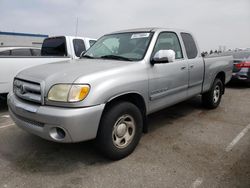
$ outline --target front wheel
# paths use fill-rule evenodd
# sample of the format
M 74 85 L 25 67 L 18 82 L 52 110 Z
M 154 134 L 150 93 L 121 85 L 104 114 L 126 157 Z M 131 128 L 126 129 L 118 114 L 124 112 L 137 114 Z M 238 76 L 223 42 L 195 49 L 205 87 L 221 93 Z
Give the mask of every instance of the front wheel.
M 218 107 L 220 103 L 223 91 L 223 84 L 221 80 L 219 79 L 215 79 L 215 80 L 210 90 L 202 95 L 202 102 L 204 106 L 210 109 L 213 109 Z
M 105 156 L 113 160 L 117 160 L 125 157 L 132 153 L 139 141 L 141 137 L 143 125 L 143 120 L 142 115 L 139 109 L 134 104 L 127 102 L 121 102 L 109 107 L 105 111 L 101 120 L 97 136 L 96 142 L 99 149 Z

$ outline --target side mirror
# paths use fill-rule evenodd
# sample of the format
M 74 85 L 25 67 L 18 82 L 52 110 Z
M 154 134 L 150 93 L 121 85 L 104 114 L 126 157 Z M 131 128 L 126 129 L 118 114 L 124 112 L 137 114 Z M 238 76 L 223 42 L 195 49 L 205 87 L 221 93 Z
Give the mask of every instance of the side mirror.
M 86 51 L 82 51 L 80 55 L 80 58 L 84 55 Z
M 160 50 L 157 52 L 155 54 L 151 61 L 154 64 L 162 63 L 166 63 L 173 62 L 175 59 L 175 53 L 174 51 L 170 49 L 171 50 Z
M 204 59 L 206 57 L 206 53 L 202 52 L 204 53 L 201 53 L 201 55 Z

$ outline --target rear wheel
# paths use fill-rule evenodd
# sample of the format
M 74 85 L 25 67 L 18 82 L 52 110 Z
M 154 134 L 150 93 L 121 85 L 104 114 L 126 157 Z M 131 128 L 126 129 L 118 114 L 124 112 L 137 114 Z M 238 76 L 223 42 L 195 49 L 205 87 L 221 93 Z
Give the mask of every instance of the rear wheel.
M 141 137 L 143 125 L 143 120 L 142 115 L 140 111 L 134 104 L 127 102 L 120 102 L 110 107 L 104 112 L 99 128 L 96 141 L 97 141 L 97 146 L 102 153 L 107 157 L 114 160 L 117 160 L 125 157 L 132 153 L 139 141 Z
M 220 103 L 224 87 L 222 81 L 219 79 L 215 79 L 214 83 L 213 84 L 211 89 L 207 92 L 202 95 L 202 102 L 204 106 L 210 109 L 213 109 L 218 107 Z

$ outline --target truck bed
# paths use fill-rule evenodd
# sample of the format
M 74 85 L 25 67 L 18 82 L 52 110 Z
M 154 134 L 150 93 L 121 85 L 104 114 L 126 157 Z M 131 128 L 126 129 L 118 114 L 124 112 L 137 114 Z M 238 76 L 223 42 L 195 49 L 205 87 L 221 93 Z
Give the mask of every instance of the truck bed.
M 233 61 L 233 57 L 231 56 L 220 56 L 216 57 L 208 57 L 204 58 L 204 76 L 203 89 L 203 93 L 209 90 L 211 86 L 212 82 L 213 84 L 212 80 L 214 80 L 216 75 L 221 71 L 219 70 L 224 70 L 225 74 L 225 83 L 228 83 L 230 80 L 232 76 Z
M 72 58 L 66 57 L 55 57 L 43 56 L 45 57 L 39 56 L 21 57 L 5 56 L 7 57 L 2 56 L 1 58 L 0 56 L 0 66 L 1 64 L 0 73 L 0 94 L 7 93 L 8 93 L 12 85 L 13 78 L 17 75 L 17 73 L 29 67 L 43 64 L 57 62 L 70 60 Z

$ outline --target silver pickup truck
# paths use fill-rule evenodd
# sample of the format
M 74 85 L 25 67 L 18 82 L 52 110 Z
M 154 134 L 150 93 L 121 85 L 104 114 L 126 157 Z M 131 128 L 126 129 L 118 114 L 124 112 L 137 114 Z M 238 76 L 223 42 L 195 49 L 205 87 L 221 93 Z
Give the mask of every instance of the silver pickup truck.
M 141 137 L 143 131 L 147 131 L 147 115 L 197 95 L 202 95 L 202 103 L 210 109 L 215 108 L 219 105 L 225 90 L 225 85 L 232 77 L 232 57 L 203 58 L 192 35 L 185 31 L 173 29 L 148 28 L 120 31 L 105 35 L 98 40 L 79 60 L 71 60 L 66 62 L 47 64 L 27 69 L 21 72 L 15 77 L 13 89 L 8 96 L 9 113 L 18 126 L 27 131 L 48 140 L 59 142 L 79 142 L 96 138 L 96 145 L 104 155 L 112 159 L 120 159 L 130 154 L 136 147 Z

